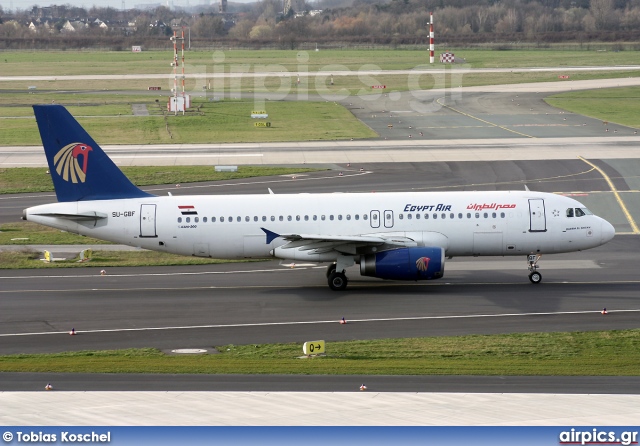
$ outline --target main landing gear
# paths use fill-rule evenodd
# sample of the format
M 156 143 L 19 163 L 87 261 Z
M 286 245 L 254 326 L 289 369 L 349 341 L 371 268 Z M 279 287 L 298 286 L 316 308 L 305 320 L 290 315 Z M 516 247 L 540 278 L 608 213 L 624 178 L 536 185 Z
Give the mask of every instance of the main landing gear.
M 534 284 L 538 284 L 542 281 L 542 277 L 541 273 L 537 271 L 538 267 L 537 264 L 541 256 L 537 254 L 528 255 L 528 270 L 530 271 L 529 276 L 529 280 Z
M 347 288 L 348 280 L 345 273 L 346 268 L 351 266 L 355 263 L 354 256 L 339 255 L 335 263 L 333 263 L 328 266 L 326 274 L 328 279 L 328 284 L 331 290 L 336 291 L 342 291 Z
M 328 284 L 331 289 L 335 291 L 341 291 L 346 289 L 348 282 L 346 275 L 342 272 L 336 272 L 335 270 L 328 276 Z
M 331 289 L 335 291 L 341 291 L 346 289 L 348 282 L 348 280 L 344 272 L 336 272 L 336 263 L 332 263 L 327 267 L 326 275 L 328 280 L 328 284 Z

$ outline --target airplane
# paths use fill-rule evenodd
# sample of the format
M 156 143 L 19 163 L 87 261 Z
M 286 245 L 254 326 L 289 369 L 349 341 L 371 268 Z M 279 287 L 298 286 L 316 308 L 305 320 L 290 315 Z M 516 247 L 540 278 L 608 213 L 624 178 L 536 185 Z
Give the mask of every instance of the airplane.
M 150 250 L 193 256 L 226 259 L 275 258 L 301 262 L 329 263 L 326 274 L 329 287 L 337 291 L 347 289 L 346 269 L 358 263 L 361 275 L 384 279 L 413 281 L 443 278 L 445 260 L 460 256 L 526 256 L 530 282 L 540 284 L 543 277 L 538 270 L 540 255 L 581 251 L 608 243 L 615 235 L 614 227 L 604 219 L 595 215 L 579 202 L 567 196 L 526 190 L 514 191 L 347 193 L 180 196 L 156 196 L 143 191 L 133 184 L 62 105 L 33 105 L 34 111 L 58 201 L 24 209 L 23 219 L 69 232 Z

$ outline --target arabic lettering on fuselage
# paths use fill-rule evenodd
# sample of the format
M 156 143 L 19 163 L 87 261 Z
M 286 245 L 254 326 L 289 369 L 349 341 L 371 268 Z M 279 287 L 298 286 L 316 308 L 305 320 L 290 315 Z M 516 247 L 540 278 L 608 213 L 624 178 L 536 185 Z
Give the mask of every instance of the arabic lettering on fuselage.
M 452 205 L 445 204 L 429 205 L 421 205 L 407 204 L 404 208 L 404 212 L 409 212 L 432 211 L 451 211 Z
M 468 211 L 469 210 L 482 211 L 480 210 L 490 209 L 494 210 L 503 209 L 511 209 L 516 208 L 516 204 L 502 204 L 492 203 L 486 204 L 488 203 L 481 204 L 473 203 L 467 206 Z

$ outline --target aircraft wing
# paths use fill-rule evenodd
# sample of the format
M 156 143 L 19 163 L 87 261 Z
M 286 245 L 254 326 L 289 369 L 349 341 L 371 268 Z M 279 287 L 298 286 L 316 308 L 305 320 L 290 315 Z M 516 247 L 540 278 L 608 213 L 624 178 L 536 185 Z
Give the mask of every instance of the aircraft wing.
M 288 242 L 280 248 L 283 249 L 291 249 L 295 248 L 302 251 L 312 251 L 315 253 L 329 252 L 334 250 L 343 253 L 354 253 L 356 248 L 386 245 L 392 245 L 398 247 L 405 247 L 418 246 L 415 241 L 407 237 L 394 236 L 390 235 L 389 236 L 347 235 L 343 236 L 339 235 L 307 234 L 277 234 L 264 228 L 261 229 L 266 233 L 267 243 L 271 243 L 275 238 L 280 238 Z

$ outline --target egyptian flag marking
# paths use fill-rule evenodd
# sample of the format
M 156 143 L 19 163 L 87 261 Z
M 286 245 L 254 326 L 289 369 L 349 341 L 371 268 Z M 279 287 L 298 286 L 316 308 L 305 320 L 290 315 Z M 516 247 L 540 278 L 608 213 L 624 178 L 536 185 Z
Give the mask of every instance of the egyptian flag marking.
M 198 215 L 197 211 L 196 211 L 194 206 L 190 205 L 188 206 L 178 206 L 183 216 L 184 215 Z

